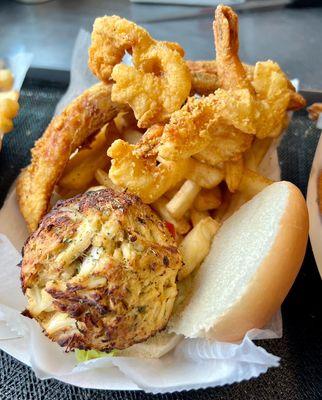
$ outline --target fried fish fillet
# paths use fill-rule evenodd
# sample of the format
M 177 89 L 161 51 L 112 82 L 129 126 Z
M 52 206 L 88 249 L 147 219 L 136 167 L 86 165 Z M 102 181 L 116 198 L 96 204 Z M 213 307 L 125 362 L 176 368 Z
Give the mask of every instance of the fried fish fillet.
M 177 292 L 176 279 L 178 271 L 182 265 L 182 259 L 174 239 L 163 221 L 146 205 L 137 197 L 124 192 L 117 193 L 110 189 L 89 191 L 66 201 L 59 202 L 41 222 L 38 229 L 31 235 L 24 247 L 21 274 L 22 285 L 28 301 L 26 314 L 36 319 L 40 324 L 49 338 L 70 350 L 75 348 L 108 351 L 114 349 L 123 349 L 145 340 L 165 327 L 172 311 Z
M 104 125 L 116 116 L 121 107 L 111 101 L 111 85 L 99 83 L 85 91 L 71 103 L 66 107 L 64 111 L 53 119 L 43 135 L 36 143 L 31 152 L 32 158 L 30 165 L 25 168 L 19 176 L 16 188 L 20 210 L 27 223 L 29 229 L 32 231 L 36 229 L 40 220 L 48 210 L 48 205 L 55 185 L 62 174 L 72 152 L 76 149 L 90 136 L 95 133 Z

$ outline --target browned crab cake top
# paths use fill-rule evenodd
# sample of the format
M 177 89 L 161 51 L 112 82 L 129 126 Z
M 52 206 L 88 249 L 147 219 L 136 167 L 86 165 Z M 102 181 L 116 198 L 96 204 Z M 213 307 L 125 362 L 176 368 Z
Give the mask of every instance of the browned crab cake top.
M 29 238 L 24 246 L 21 274 L 22 286 L 28 300 L 28 306 L 26 312 L 40 323 L 49 338 L 70 349 L 75 348 L 105 350 L 126 348 L 135 343 L 143 341 L 165 327 L 170 316 L 177 293 L 176 277 L 182 261 L 174 240 L 165 225 L 147 205 L 143 204 L 138 197 L 124 193 L 116 193 L 109 189 L 90 191 L 71 199 L 59 202 L 42 221 L 39 227 Z

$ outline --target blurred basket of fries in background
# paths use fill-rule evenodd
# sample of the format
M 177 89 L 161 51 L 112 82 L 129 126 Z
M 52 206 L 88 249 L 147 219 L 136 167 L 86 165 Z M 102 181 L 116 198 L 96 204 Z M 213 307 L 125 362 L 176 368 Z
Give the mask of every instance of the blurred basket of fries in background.
M 120 17 L 99 17 L 95 22 L 89 54 L 89 67 L 102 82 L 85 92 L 65 109 L 61 115 L 55 118 L 32 152 L 32 161 L 19 178 L 17 191 L 20 208 L 31 230 L 35 230 L 41 218 L 48 210 L 50 198 L 54 190 L 63 198 L 68 198 L 99 185 L 118 191 L 125 190 L 138 196 L 153 208 L 165 222 L 178 243 L 185 263 L 178 278 L 183 280 L 201 263 L 208 252 L 213 238 L 222 223 L 245 203 L 273 182 L 257 171 L 274 140 L 280 136 L 288 124 L 288 111 L 300 109 L 306 104 L 278 65 L 271 61 L 259 62 L 254 66 L 242 64 L 238 56 L 238 18 L 229 7 L 219 6 L 216 12 L 214 27 L 217 60 L 205 61 L 184 61 L 184 52 L 178 44 L 156 41 L 142 28 Z M 124 65 L 120 61 L 127 50 L 132 56 L 133 66 Z M 106 103 L 99 103 L 102 92 Z M 62 144 L 56 144 L 57 133 Z
M 12 72 L 10 69 L 6 68 L 4 62 L 0 62 L 0 150 L 1 148 L 3 135 L 13 130 L 13 119 L 17 116 L 19 109 L 18 98 L 19 100 L 19 93 L 13 89 L 14 81 L 14 77 Z

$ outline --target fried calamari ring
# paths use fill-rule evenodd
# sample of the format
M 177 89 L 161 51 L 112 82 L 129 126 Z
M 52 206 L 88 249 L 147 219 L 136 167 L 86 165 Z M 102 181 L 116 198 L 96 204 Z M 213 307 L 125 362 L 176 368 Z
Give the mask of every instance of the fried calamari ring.
M 99 83 L 84 92 L 65 108 L 62 114 L 54 118 L 41 138 L 36 142 L 34 147 L 31 152 L 32 156 L 31 164 L 23 170 L 18 179 L 16 191 L 17 190 L 18 201 L 21 212 L 31 232 L 36 229 L 41 219 L 47 212 L 50 199 L 56 183 L 62 174 L 72 152 L 76 149 L 90 136 L 95 133 L 115 116 L 121 108 L 111 101 L 111 85 L 107 85 Z
M 188 97 L 191 87 L 191 78 L 189 69 L 182 57 L 183 51 L 178 44 L 174 43 L 155 41 L 144 29 L 125 19 L 115 16 L 107 16 L 95 19 L 92 35 L 92 42 L 89 52 L 89 66 L 95 75 L 104 82 L 108 82 L 111 78 L 116 82 L 112 89 L 112 100 L 131 106 L 138 121 L 138 127 L 147 127 L 153 124 L 167 120 L 171 113 L 179 109 Z M 133 67 L 121 64 L 122 59 L 126 51 L 132 53 Z

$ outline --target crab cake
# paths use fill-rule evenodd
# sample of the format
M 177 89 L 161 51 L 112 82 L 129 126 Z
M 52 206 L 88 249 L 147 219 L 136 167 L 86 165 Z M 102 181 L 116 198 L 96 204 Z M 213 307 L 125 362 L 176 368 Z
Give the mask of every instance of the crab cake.
M 49 214 L 43 218 L 38 229 L 31 235 L 24 246 L 21 273 L 22 287 L 27 297 L 28 305 L 25 314 L 35 318 L 40 324 L 49 338 L 70 350 L 75 348 L 107 351 L 113 349 L 123 349 L 145 340 L 165 327 L 170 316 L 177 293 L 176 279 L 182 260 L 174 240 L 164 224 L 150 208 L 137 197 L 126 193 L 116 193 L 108 188 L 95 191 L 90 191 L 69 200 L 58 202 Z

